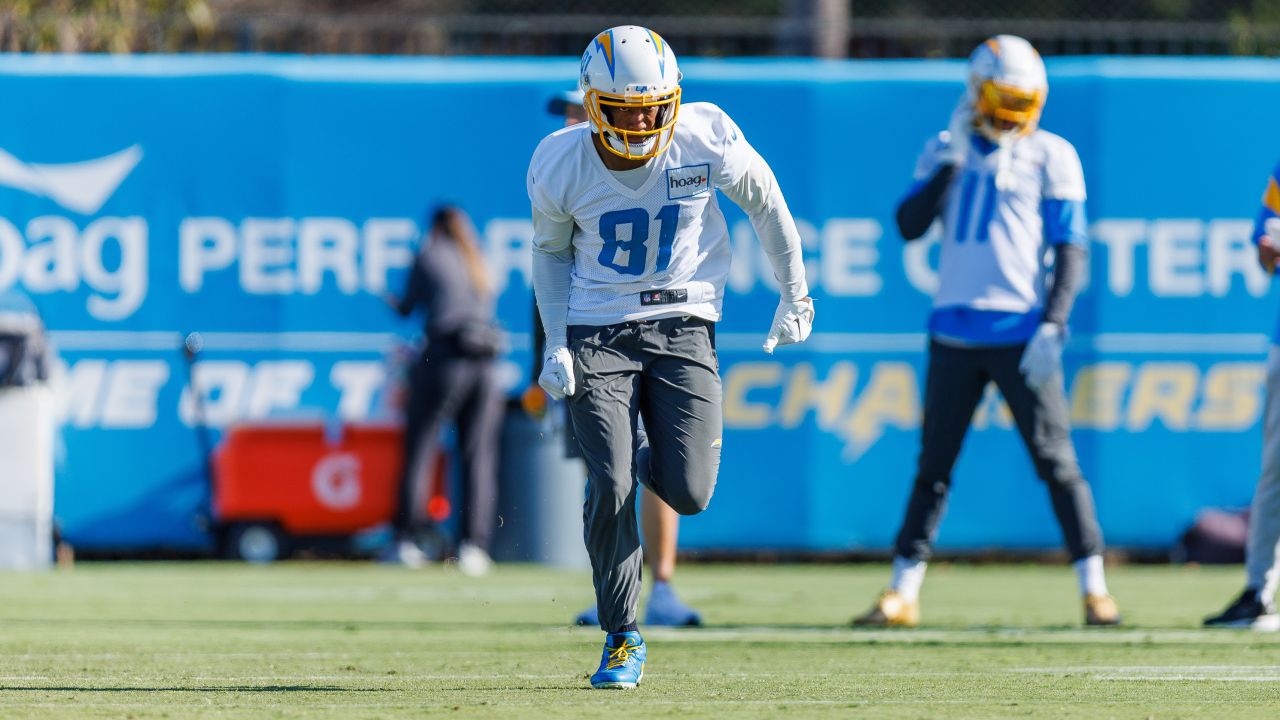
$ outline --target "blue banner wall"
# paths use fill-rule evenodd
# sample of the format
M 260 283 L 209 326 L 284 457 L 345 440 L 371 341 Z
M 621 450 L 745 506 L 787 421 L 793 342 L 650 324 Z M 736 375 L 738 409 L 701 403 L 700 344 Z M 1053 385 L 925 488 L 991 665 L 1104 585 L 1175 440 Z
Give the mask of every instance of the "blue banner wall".
M 22 286 L 40 306 L 65 361 L 61 411 L 66 423 L 57 484 L 57 513 L 70 540 L 90 548 L 208 547 L 195 518 L 203 499 L 202 462 L 181 339 L 194 330 L 206 339 L 198 368 L 208 419 L 215 429 L 240 419 L 307 415 L 362 419 L 388 415 L 388 349 L 417 326 L 393 319 L 380 295 L 399 290 L 425 213 L 440 200 L 459 202 L 473 214 L 502 289 L 500 313 L 515 342 L 504 372 L 514 393 L 528 380 L 530 234 L 523 177 L 537 141 L 559 124 L 543 111 L 548 97 L 573 85 L 576 60 L 311 59 L 282 57 L 7 57 L 0 58 L 0 91 L 13 111 L 0 116 L 0 289 Z M 952 62 L 691 61 L 684 63 L 685 99 L 724 106 L 774 168 L 801 228 L 818 314 L 812 342 L 768 356 L 758 350 L 777 302 L 770 271 L 742 214 L 727 206 L 737 248 L 720 336 L 727 430 L 719 485 L 711 509 L 683 526 L 684 548 L 883 549 L 892 541 L 912 479 L 920 419 L 925 319 L 934 278 L 936 239 L 905 247 L 893 228 L 892 212 L 925 139 L 943 128 L 962 87 L 963 64 Z M 1247 236 L 1268 173 L 1280 154 L 1269 130 L 1280 115 L 1280 61 L 1066 59 L 1049 61 L 1051 92 L 1042 125 L 1076 143 L 1089 185 L 1092 277 L 1074 318 L 1066 375 L 1082 465 L 1092 482 L 1110 544 L 1160 548 L 1172 542 L 1204 506 L 1246 506 L 1258 471 L 1264 362 L 1276 309 L 1267 277 L 1257 268 Z M 954 497 L 939 540 L 947 549 L 1056 547 L 1061 541 L 1046 497 L 996 395 L 979 412 L 956 471 Z

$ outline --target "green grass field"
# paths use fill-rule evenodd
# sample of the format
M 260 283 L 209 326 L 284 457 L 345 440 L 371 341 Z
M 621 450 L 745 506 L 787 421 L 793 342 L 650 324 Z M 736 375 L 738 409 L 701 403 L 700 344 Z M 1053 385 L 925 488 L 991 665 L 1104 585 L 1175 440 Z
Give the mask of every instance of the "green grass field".
M 598 659 L 601 633 L 566 625 L 589 599 L 588 576 L 529 567 L 500 567 L 489 577 L 471 580 L 447 568 L 412 571 L 366 564 L 293 563 L 261 568 L 219 563 L 163 564 L 82 564 L 69 571 L 0 577 L 0 718 L 186 718 L 191 717 L 390 718 L 422 716 L 532 718 L 622 717 L 1115 718 L 1274 718 L 1280 716 L 1280 636 L 1196 629 L 1201 616 L 1220 607 L 1239 588 L 1240 568 L 1121 567 L 1110 570 L 1111 586 L 1128 618 L 1128 628 L 1084 630 L 1069 567 L 936 565 L 925 586 L 923 628 L 911 631 L 853 631 L 845 623 L 866 607 L 888 575 L 884 565 L 683 565 L 677 582 L 685 598 L 703 610 L 710 627 L 696 630 L 646 630 L 650 651 L 644 684 L 636 691 L 592 691 L 585 681 Z

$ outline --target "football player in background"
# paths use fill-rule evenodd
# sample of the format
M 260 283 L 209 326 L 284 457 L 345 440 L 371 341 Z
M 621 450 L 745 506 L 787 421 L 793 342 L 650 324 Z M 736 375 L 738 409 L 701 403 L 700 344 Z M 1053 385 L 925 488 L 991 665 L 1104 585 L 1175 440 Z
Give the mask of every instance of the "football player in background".
M 583 104 L 584 93 L 579 89 L 566 91 L 553 97 L 548 101 L 547 110 L 552 115 L 563 118 L 564 126 L 568 127 L 588 120 L 586 110 Z
M 1252 501 L 1245 552 L 1246 588 L 1222 613 L 1204 619 L 1205 627 L 1230 628 L 1247 628 L 1263 631 L 1280 631 L 1280 616 L 1274 607 L 1278 578 L 1277 553 L 1280 543 L 1280 329 L 1276 330 L 1268 357 L 1263 438 L 1264 443 L 1261 474 Z M 1268 181 L 1252 236 L 1257 248 L 1258 260 L 1263 269 L 1273 274 L 1280 254 L 1280 166 L 1276 167 Z
M 651 491 L 645 488 L 650 452 L 647 436 L 641 420 L 637 429 L 636 471 L 641 473 L 640 512 L 643 543 L 643 555 L 653 577 L 644 618 L 645 624 L 661 626 L 701 626 L 701 614 L 680 600 L 671 583 L 676 568 L 679 515 Z M 563 119 L 566 127 L 588 121 L 581 90 L 570 90 L 551 98 L 547 107 L 548 112 Z M 535 356 L 538 360 L 535 375 L 541 372 L 541 359 L 545 350 L 545 333 L 535 313 Z M 599 611 L 594 603 L 575 618 L 576 625 L 591 626 L 599 625 Z M 565 449 L 569 457 L 582 458 L 572 433 L 571 419 L 567 419 L 567 429 L 569 436 Z
M 706 508 L 714 490 L 722 441 L 722 400 L 713 324 L 720 319 L 731 250 L 727 226 L 716 202 L 716 188 L 746 211 L 772 264 L 782 295 L 763 347 L 800 342 L 808 337 L 814 316 L 801 258 L 799 234 L 771 170 L 722 109 L 708 103 L 681 104 L 680 74 L 674 53 L 662 38 L 646 28 L 622 25 L 596 35 L 582 56 L 580 82 L 589 123 L 567 127 L 545 138 L 534 153 L 527 178 L 534 228 L 533 281 L 548 342 L 539 384 L 555 398 L 567 398 L 588 474 L 584 535 L 591 560 L 601 628 L 607 633 L 600 667 L 590 680 L 594 688 L 633 688 L 642 678 L 647 649 L 635 623 L 642 565 L 636 519 L 635 441 L 640 416 L 648 430 L 651 452 L 648 487 L 679 514 L 695 514 Z
M 1121 619 L 1104 580 L 1102 539 L 1090 488 L 1081 473 L 1071 438 L 1061 362 L 1068 318 L 1086 268 L 1085 182 L 1078 154 L 1067 140 L 1037 127 L 1048 89 L 1044 64 L 1035 49 L 1022 38 L 1004 35 L 987 40 L 970 55 L 968 87 L 951 118 L 948 130 L 929 140 L 917 164 L 911 189 L 896 211 L 900 231 L 907 241 L 921 237 L 939 216 L 943 227 L 938 284 L 929 321 L 929 357 L 917 474 L 896 543 L 891 584 L 870 611 L 854 620 L 858 626 L 916 626 L 919 616 L 919 592 L 948 495 L 953 466 L 975 410 L 989 382 L 994 381 L 1007 402 L 1039 477 L 1044 481 L 1079 580 L 1087 625 L 1116 625 Z M 1052 286 L 1046 287 L 1046 250 L 1055 249 Z

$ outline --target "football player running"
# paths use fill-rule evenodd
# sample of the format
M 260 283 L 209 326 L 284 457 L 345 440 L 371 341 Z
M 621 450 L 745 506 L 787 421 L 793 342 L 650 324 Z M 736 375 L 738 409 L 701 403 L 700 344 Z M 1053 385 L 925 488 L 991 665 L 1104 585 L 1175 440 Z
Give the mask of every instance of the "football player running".
M 601 628 L 607 633 L 599 669 L 590 678 L 594 688 L 634 688 L 642 679 L 647 648 L 635 622 L 642 564 L 636 517 L 635 442 L 639 416 L 644 418 L 650 445 L 649 489 L 681 515 L 705 510 L 714 490 L 721 450 L 722 404 L 713 325 L 720 318 L 731 250 L 727 227 L 716 200 L 716 188 L 746 211 L 774 268 L 782 296 L 763 348 L 805 341 L 814 320 L 796 227 L 770 169 L 722 109 L 707 103 L 681 104 L 680 74 L 674 53 L 662 38 L 646 28 L 622 25 L 596 35 L 582 55 L 580 81 L 589 123 L 561 129 L 543 140 L 533 155 L 527 179 L 534 226 L 533 281 L 548 344 L 539 383 L 554 397 L 567 397 L 588 477 L 584 522 Z
M 930 339 L 920 452 L 914 486 L 896 542 L 891 584 L 870 611 L 854 620 L 857 626 L 916 626 L 919 618 L 918 595 L 948 495 L 953 466 L 975 410 L 989 382 L 994 382 L 1007 402 L 1039 477 L 1045 484 L 1079 579 L 1087 625 L 1116 625 L 1121 619 L 1106 586 L 1103 568 L 1103 542 L 1089 485 L 1081 475 L 1071 438 L 1061 362 L 1068 318 L 1086 268 L 1085 184 L 1078 154 L 1067 140 L 1037 127 L 1048 89 L 1044 64 L 1035 49 L 1023 38 L 1003 35 L 986 40 L 970 56 L 967 90 L 951 117 L 949 129 L 928 141 L 915 169 L 915 182 L 897 209 L 897 224 L 906 241 L 923 236 L 936 217 L 943 221 L 938 286 L 928 324 Z M 1052 286 L 1046 288 L 1046 253 L 1051 246 L 1055 252 Z
M 643 555 L 653 577 L 644 620 L 647 625 L 686 627 L 700 626 L 702 622 L 700 613 L 683 602 L 678 596 L 672 583 L 677 561 L 677 547 L 679 528 L 679 515 L 646 487 L 647 483 L 643 475 L 639 479 L 641 486 L 640 512 L 643 542 Z M 577 89 L 553 97 L 546 107 L 550 113 L 563 118 L 565 127 L 588 121 L 582 91 Z M 648 471 L 650 451 L 642 420 L 637 429 L 636 470 L 642 474 Z M 575 625 L 599 625 L 598 609 L 594 603 L 575 617 Z M 535 317 L 535 352 L 539 362 L 545 349 L 545 336 L 540 321 Z M 581 458 L 575 439 L 570 438 L 573 447 L 570 451 L 570 457 Z M 571 418 L 567 425 L 572 436 Z
M 1280 577 L 1277 555 L 1280 548 L 1280 328 L 1276 328 L 1268 358 L 1263 436 L 1263 453 L 1261 474 L 1252 499 L 1245 552 L 1246 588 L 1224 611 L 1204 619 L 1204 626 L 1214 628 L 1244 628 L 1269 632 L 1280 631 L 1280 617 L 1275 606 L 1275 597 Z M 1280 254 L 1280 166 L 1276 167 L 1268 181 L 1252 236 L 1257 249 L 1259 263 L 1265 271 L 1274 275 Z

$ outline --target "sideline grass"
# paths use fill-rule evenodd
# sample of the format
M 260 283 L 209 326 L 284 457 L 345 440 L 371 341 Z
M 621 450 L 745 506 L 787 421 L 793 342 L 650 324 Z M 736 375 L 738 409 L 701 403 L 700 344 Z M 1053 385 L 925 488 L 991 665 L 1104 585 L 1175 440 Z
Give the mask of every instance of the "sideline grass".
M 599 631 L 569 628 L 566 621 L 590 600 L 588 576 L 529 567 L 499 567 L 492 576 L 472 580 L 446 568 L 411 571 L 364 564 L 292 563 L 263 568 L 231 564 L 82 564 L 71 571 L 0 577 L 0 718 L 389 718 L 434 715 L 462 718 L 692 717 L 1057 718 L 1272 718 L 1280 716 L 1280 636 L 1197 630 L 1199 618 L 1227 601 L 1240 584 L 1240 568 L 1121 567 L 1110 570 L 1110 581 L 1130 624 L 1119 630 L 1082 630 L 1072 572 L 1065 566 L 933 566 L 924 593 L 924 627 L 914 631 L 852 631 L 844 624 L 866 607 L 888 575 L 885 566 L 683 566 L 678 579 L 682 595 L 702 610 L 711 627 L 701 630 L 645 630 L 651 656 L 642 688 L 632 692 L 590 691 L 585 682 L 599 656 Z

